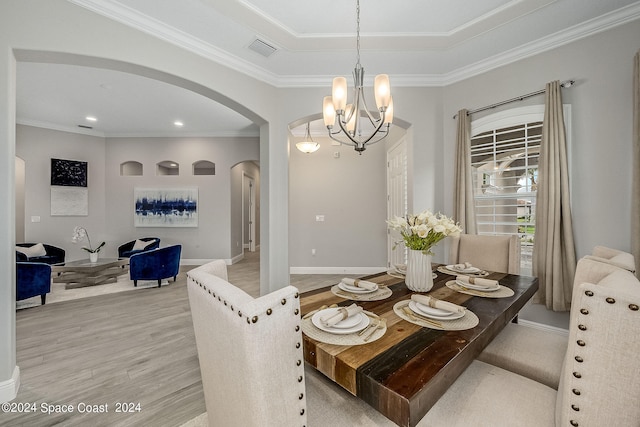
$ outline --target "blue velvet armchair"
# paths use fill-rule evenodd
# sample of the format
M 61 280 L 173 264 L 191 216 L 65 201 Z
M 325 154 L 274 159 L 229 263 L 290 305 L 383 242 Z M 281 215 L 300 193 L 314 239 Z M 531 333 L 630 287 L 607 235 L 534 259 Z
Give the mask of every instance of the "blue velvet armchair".
M 157 280 L 159 288 L 163 279 L 173 277 L 175 283 L 179 270 L 181 251 L 181 245 L 174 245 L 166 247 L 143 252 L 132 255 L 129 259 L 129 267 L 130 279 L 134 281 L 134 286 L 137 286 L 137 280 Z
M 127 258 L 134 254 L 159 248 L 160 242 L 160 238 L 154 237 L 145 237 L 128 242 L 118 247 L 118 258 Z M 142 247 L 140 247 L 140 242 L 148 242 Z
M 16 261 L 23 262 L 38 262 L 52 264 L 63 263 L 65 260 L 65 250 L 58 247 L 46 244 L 42 244 L 46 252 L 44 255 L 32 256 L 28 256 L 28 249 L 34 247 L 37 243 L 17 243 L 15 247 L 26 248 L 25 253 L 16 249 Z
M 46 301 L 46 294 L 51 291 L 51 267 L 49 264 L 37 262 L 16 262 L 16 300 L 18 301 L 30 298 L 39 295 L 41 296 L 41 302 L 43 306 Z

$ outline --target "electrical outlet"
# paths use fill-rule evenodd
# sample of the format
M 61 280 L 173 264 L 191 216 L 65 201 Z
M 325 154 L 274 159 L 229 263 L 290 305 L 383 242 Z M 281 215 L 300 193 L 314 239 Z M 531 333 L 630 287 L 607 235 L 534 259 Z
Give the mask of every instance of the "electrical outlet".
M 316 221 L 319 222 L 323 222 L 325 220 L 325 216 L 323 215 L 316 215 Z

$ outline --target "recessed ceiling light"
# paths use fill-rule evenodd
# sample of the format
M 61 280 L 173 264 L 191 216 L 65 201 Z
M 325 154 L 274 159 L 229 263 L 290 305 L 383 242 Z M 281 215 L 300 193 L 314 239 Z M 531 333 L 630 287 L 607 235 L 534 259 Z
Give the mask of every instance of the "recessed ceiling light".
M 92 122 L 96 122 L 97 120 L 97 118 L 93 116 L 86 116 L 85 120 Z
M 185 125 L 184 124 L 182 121 L 174 121 L 174 125 L 177 127 L 181 127 Z

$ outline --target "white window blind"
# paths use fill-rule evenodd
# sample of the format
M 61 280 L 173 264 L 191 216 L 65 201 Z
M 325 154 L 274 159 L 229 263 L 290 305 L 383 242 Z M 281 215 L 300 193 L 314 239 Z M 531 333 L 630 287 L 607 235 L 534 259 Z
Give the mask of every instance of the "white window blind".
M 525 273 L 531 271 L 531 256 L 534 242 L 536 190 L 538 175 L 538 163 L 542 126 L 542 122 L 538 121 L 486 131 L 471 137 L 471 162 L 473 170 L 474 190 L 478 234 L 500 235 L 517 233 L 520 237 L 522 248 L 521 270 Z

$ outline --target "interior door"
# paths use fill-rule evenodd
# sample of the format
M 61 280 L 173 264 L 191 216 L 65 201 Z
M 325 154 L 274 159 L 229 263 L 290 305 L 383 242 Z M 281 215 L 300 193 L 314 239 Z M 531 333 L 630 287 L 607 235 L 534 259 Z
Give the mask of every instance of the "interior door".
M 399 143 L 392 147 L 387 153 L 387 218 L 392 218 L 395 216 L 406 216 L 408 207 L 407 196 L 408 190 L 407 173 L 407 156 L 406 143 L 403 138 Z M 398 264 L 406 264 L 406 249 L 403 243 L 399 243 L 394 250 L 393 248 L 399 237 L 388 230 L 388 267 Z

